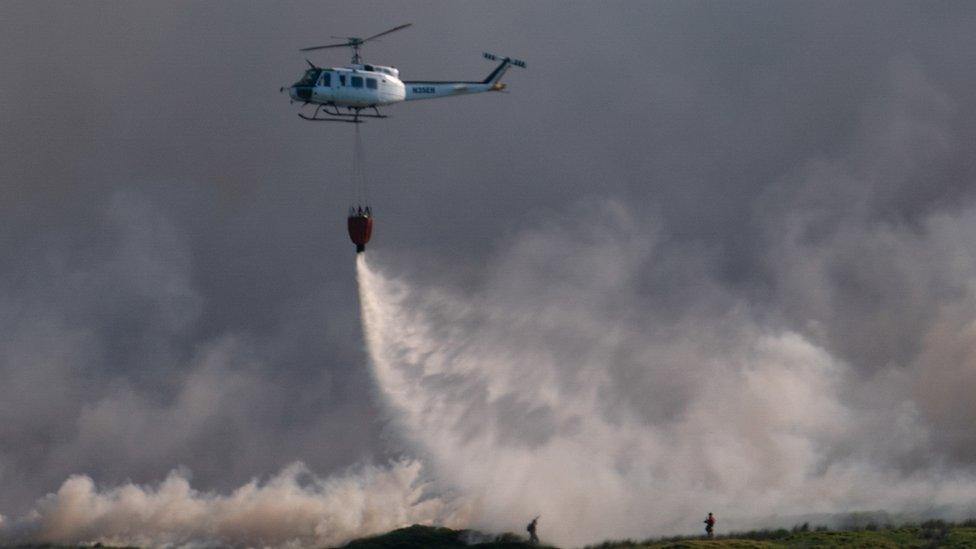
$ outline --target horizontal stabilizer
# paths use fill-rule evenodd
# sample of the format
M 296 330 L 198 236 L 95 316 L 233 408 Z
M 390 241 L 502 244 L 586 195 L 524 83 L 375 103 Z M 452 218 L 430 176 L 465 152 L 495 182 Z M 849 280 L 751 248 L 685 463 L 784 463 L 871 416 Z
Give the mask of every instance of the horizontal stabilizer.
M 526 68 L 526 64 L 524 61 L 511 58 L 504 57 L 503 60 L 507 60 L 511 65 L 516 66 L 522 68 Z M 488 60 L 495 61 L 499 60 L 499 56 L 491 53 L 486 52 L 482 55 Z

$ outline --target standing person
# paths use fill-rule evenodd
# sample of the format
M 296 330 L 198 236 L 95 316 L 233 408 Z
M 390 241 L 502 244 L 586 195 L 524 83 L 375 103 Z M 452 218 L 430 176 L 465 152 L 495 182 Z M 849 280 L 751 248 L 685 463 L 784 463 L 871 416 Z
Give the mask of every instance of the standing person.
M 709 538 L 713 537 L 713 531 L 716 520 L 712 513 L 709 512 L 707 517 L 704 521 L 706 534 Z
M 541 517 L 537 516 L 530 522 L 526 528 L 530 535 L 530 540 L 528 541 L 532 544 L 539 544 L 539 539 L 536 532 L 537 526 L 537 521 Z

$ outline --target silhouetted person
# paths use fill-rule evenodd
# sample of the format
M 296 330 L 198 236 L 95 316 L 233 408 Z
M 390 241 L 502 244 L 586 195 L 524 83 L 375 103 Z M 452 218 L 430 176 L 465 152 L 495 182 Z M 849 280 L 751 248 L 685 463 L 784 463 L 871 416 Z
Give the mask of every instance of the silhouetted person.
M 704 521 L 705 525 L 705 529 L 707 537 L 711 538 L 713 535 L 714 526 L 716 522 L 715 518 L 711 512 L 709 512 L 707 517 Z
M 539 544 L 539 539 L 536 532 L 537 526 L 537 522 L 540 517 L 537 516 L 530 522 L 526 528 L 530 535 L 529 543 L 534 544 Z

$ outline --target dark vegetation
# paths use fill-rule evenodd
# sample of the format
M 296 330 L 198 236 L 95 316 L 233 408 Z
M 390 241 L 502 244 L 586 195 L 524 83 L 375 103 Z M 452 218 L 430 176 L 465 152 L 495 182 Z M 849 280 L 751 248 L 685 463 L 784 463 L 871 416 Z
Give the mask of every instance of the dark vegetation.
M 133 546 L 105 546 L 100 543 L 80 545 L 61 545 L 46 543 L 37 543 L 35 544 L 26 544 L 0 545 L 4 549 L 74 549 L 78 548 L 91 549 L 140 549 L 139 547 Z
M 453 530 L 449 528 L 414 525 L 409 527 L 396 530 L 377 536 L 352 541 L 342 547 L 342 549 L 450 549 L 471 547 L 481 549 L 523 549 L 531 547 L 544 549 L 549 546 L 536 546 L 528 544 L 527 539 L 511 533 L 492 535 L 470 530 Z

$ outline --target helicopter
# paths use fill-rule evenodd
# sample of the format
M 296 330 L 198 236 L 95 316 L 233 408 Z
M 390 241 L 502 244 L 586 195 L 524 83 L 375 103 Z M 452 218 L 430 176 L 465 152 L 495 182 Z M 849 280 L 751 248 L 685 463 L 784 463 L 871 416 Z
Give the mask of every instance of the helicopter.
M 281 92 L 287 90 L 292 102 L 300 101 L 304 105 L 315 105 L 315 110 L 310 116 L 301 111 L 299 115 L 303 120 L 361 123 L 361 118 L 388 118 L 377 107 L 409 101 L 504 90 L 506 85 L 499 81 L 511 66 L 526 68 L 525 61 L 484 53 L 483 58 L 500 63 L 483 81 L 401 81 L 398 69 L 391 66 L 364 63 L 359 50 L 365 43 L 411 26 L 407 23 L 366 38 L 344 36 L 345 42 L 303 48 L 299 51 L 312 51 L 330 48 L 350 47 L 353 53 L 351 63 L 342 67 L 320 67 L 306 59 L 309 67 L 301 78 L 291 86 L 279 88 Z M 375 114 L 363 114 L 366 109 L 370 110 Z

